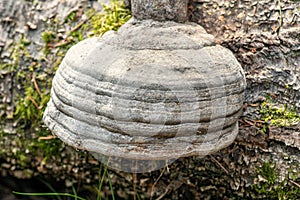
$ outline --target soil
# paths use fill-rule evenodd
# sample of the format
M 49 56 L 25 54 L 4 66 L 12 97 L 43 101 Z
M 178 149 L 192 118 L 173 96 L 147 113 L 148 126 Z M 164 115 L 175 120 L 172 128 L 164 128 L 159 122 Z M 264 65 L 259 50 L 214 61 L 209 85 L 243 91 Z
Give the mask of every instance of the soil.
M 20 195 L 16 195 L 12 194 L 14 190 L 15 191 L 20 191 L 29 193 L 44 192 L 52 192 L 49 189 L 35 178 L 22 180 L 16 178 L 8 175 L 9 176 L 1 177 L 0 188 L 1 193 L 0 194 L 0 199 L 3 200 L 23 200 L 27 199 L 34 200 L 43 200 L 48 198 L 44 197 L 38 197 L 30 196 L 32 197 L 27 197 Z

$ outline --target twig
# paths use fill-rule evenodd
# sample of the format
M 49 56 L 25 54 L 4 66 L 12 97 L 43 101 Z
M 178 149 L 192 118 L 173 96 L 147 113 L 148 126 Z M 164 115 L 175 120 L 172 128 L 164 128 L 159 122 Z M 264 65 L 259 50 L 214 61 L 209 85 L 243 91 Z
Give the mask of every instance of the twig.
M 34 73 L 32 76 L 32 80 L 31 80 L 34 84 L 34 86 L 36 90 L 40 96 L 41 98 L 42 96 L 42 94 L 36 81 Z
M 255 103 L 257 104 L 253 104 L 249 103 L 251 104 L 247 104 L 247 106 L 253 107 L 257 107 L 261 104 Z
M 90 16 L 91 17 L 85 19 L 78 24 L 67 33 L 66 35 L 68 36 L 72 35 L 70 34 L 74 32 L 77 30 L 89 20 L 94 15 Z M 54 48 L 60 47 L 68 44 L 72 41 L 68 40 L 66 41 L 60 42 L 54 45 Z
M 137 174 L 136 173 L 132 173 L 133 177 L 134 187 L 134 200 L 136 200 L 136 195 L 137 197 L 136 193 L 137 194 L 136 186 L 137 182 Z
M 38 138 L 38 140 L 51 140 L 57 138 L 55 135 L 50 135 L 48 136 L 43 136 Z
M 218 164 L 216 165 L 219 165 L 228 176 L 229 174 L 228 170 L 226 170 L 224 166 L 216 159 L 211 155 L 210 154 L 211 159 L 215 162 Z
M 166 160 L 166 165 L 165 166 L 167 170 L 167 173 L 170 173 L 168 165 L 168 160 Z
M 59 47 L 64 46 L 70 43 L 70 40 L 66 40 L 68 41 L 63 41 L 58 43 L 53 46 L 55 48 Z
M 91 17 L 87 18 L 82 21 L 73 28 L 66 34 L 68 35 L 72 34 L 71 33 L 76 31 L 77 30 L 88 21 Z
M 179 180 L 175 181 L 177 180 L 171 182 L 166 188 L 164 193 L 159 196 L 156 200 L 160 200 L 164 198 L 168 193 L 169 191 L 173 189 L 174 190 L 176 190 L 181 187 L 182 184 L 184 183 L 189 184 L 187 183 L 186 183 L 187 181 L 188 180 L 184 178 L 182 178 L 186 181 L 184 182 L 180 180 L 182 179 L 180 177 Z
M 300 184 L 299 184 L 292 180 L 289 180 L 291 183 L 300 188 Z
M 168 184 L 167 188 L 166 188 L 164 193 L 159 196 L 156 200 L 161 200 L 169 191 L 169 186 Z
M 247 123 L 249 125 L 254 126 L 255 124 L 250 121 L 251 120 L 243 119 L 243 122 Z
M 33 103 L 35 107 L 39 110 L 41 109 L 37 103 L 31 96 L 27 96 L 28 99 Z
M 164 173 L 166 168 L 165 166 L 163 170 L 152 186 L 150 195 L 150 197 L 151 195 L 150 200 L 152 200 L 154 191 L 154 189 L 156 185 Z

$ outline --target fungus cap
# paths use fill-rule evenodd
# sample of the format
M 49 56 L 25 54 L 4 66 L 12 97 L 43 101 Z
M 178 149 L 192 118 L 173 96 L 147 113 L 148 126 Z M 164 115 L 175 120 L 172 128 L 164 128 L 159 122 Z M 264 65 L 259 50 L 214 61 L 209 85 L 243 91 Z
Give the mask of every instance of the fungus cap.
M 43 120 L 52 132 L 69 145 L 96 153 L 107 158 L 112 157 L 122 158 L 136 161 L 141 160 L 171 160 L 181 157 L 197 155 L 201 156 L 213 153 L 231 144 L 238 133 L 238 119 L 241 114 L 246 83 L 244 72 L 232 53 L 227 49 L 214 43 L 214 37 L 206 33 L 202 27 L 193 23 L 160 22 L 151 20 L 140 21 L 132 19 L 120 28 L 118 32 L 111 31 L 106 33 L 100 38 L 93 38 L 87 39 L 77 44 L 70 49 L 63 60 L 53 80 L 50 100 L 44 114 Z

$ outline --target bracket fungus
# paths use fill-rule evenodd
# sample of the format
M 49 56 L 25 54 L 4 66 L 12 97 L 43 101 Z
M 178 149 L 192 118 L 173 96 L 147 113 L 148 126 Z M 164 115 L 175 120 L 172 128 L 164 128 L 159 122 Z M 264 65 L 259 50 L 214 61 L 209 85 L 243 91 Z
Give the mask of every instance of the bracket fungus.
M 111 167 L 130 172 L 143 172 L 158 169 L 165 166 L 166 161 L 172 161 L 177 158 L 196 155 L 201 156 L 213 153 L 231 144 L 238 134 L 238 119 L 241 114 L 246 84 L 244 71 L 230 50 L 214 43 L 214 37 L 210 35 L 198 24 L 187 22 L 187 0 L 172 0 L 167 1 L 153 0 L 131 0 L 133 17 L 117 31 L 109 31 L 100 38 L 89 38 L 73 46 L 67 53 L 54 77 L 50 100 L 45 111 L 43 119 L 45 123 L 53 133 L 66 143 L 77 148 L 89 151 Z

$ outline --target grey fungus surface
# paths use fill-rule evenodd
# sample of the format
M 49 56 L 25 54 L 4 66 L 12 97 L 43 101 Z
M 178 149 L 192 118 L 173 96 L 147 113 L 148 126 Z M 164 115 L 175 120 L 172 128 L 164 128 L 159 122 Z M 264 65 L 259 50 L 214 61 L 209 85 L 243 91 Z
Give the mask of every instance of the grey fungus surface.
M 69 145 L 107 156 L 113 156 L 138 160 L 162 160 L 175 159 L 182 156 L 205 155 L 215 152 L 231 144 L 238 133 L 238 119 L 241 114 L 246 83 L 244 73 L 240 65 L 230 51 L 214 43 L 214 37 L 206 33 L 201 26 L 192 23 L 160 22 L 149 20 L 140 21 L 132 19 L 120 28 L 118 32 L 111 31 L 106 33 L 100 38 L 89 38 L 72 47 L 67 54 L 54 77 L 51 98 L 45 111 L 43 120 L 52 132 Z

